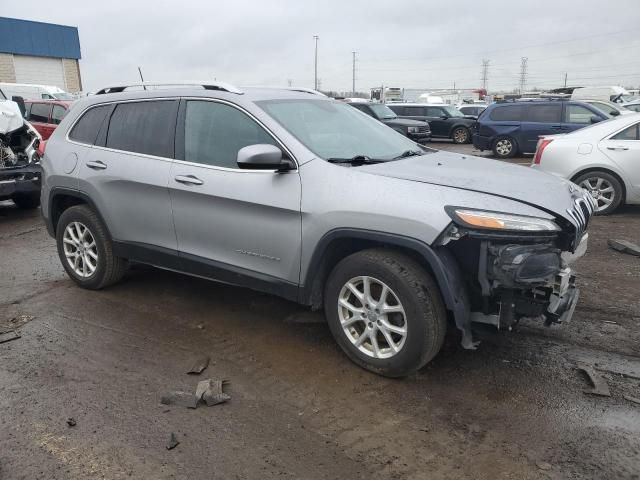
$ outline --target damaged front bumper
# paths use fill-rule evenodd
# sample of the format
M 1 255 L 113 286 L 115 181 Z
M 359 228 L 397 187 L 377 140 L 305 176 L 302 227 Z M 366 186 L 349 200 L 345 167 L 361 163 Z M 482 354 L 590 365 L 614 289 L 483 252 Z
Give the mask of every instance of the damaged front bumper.
M 11 198 L 16 195 L 34 195 L 40 193 L 42 171 L 40 165 L 36 163 L 32 163 L 25 166 L 0 169 L 0 200 Z

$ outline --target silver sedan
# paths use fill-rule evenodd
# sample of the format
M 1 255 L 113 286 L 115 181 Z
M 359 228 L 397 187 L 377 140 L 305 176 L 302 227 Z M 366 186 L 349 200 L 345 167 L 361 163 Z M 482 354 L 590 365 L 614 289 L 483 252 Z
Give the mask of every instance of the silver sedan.
M 587 190 L 597 202 L 596 213 L 602 215 L 611 213 L 622 204 L 640 204 L 640 114 L 636 113 L 622 116 L 587 127 L 565 135 L 557 135 L 540 137 L 532 164 L 533 168 L 539 169 L 570 180 Z

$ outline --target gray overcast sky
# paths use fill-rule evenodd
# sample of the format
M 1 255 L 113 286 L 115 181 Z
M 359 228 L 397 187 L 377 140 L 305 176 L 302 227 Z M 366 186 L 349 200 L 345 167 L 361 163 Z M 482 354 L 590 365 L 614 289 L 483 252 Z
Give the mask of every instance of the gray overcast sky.
M 295 86 L 313 87 L 313 34 L 319 35 L 319 75 L 323 89 L 351 90 L 351 51 L 357 51 L 356 88 L 364 91 L 381 84 L 409 88 L 452 88 L 454 81 L 459 89 L 480 87 L 482 58 L 490 59 L 489 90 L 513 89 L 518 86 L 521 56 L 528 56 L 528 88 L 561 86 L 567 71 L 569 85 L 619 84 L 640 87 L 640 0 L 483 1 L 369 0 L 261 0 L 184 0 L 180 1 L 138 0 L 101 2 L 59 0 L 54 3 L 31 0 L 3 0 L 2 16 L 79 26 L 82 53 L 81 70 L 86 91 L 114 82 L 138 80 L 136 67 L 140 65 L 147 80 L 210 79 L 214 77 L 240 85 L 286 86 L 289 78 Z

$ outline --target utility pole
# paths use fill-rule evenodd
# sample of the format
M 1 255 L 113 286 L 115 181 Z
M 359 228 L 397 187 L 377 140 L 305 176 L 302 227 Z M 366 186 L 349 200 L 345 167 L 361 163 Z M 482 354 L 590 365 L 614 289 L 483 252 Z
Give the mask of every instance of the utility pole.
M 489 64 L 490 60 L 483 59 L 482 62 L 482 74 L 481 78 L 482 82 L 482 87 L 486 92 L 488 85 L 488 74 Z
M 565 73 L 564 82 L 564 86 L 566 89 L 567 85 L 567 73 Z
M 356 53 L 354 50 L 352 53 L 352 96 L 355 97 L 356 95 L 355 79 L 356 77 L 356 69 L 355 64 L 356 66 Z
M 526 84 L 527 68 L 528 57 L 522 57 L 521 59 L 520 80 L 520 92 L 521 96 L 524 93 Z
M 315 64 L 314 73 L 314 89 L 318 91 L 318 43 L 319 37 L 318 35 L 314 35 L 313 37 L 315 41 L 315 59 L 314 66 Z

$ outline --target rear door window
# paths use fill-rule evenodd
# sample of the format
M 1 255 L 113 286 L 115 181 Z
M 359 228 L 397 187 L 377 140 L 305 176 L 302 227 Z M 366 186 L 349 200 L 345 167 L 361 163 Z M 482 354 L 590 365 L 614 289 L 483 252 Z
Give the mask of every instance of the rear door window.
M 565 123 L 584 124 L 591 124 L 591 116 L 597 116 L 595 113 L 583 106 L 579 105 L 567 105 L 565 112 Z
M 153 100 L 155 101 L 134 102 L 118 104 L 111 116 L 107 132 L 106 147 L 131 152 L 169 158 L 173 158 L 174 148 L 175 126 L 178 102 L 177 100 Z
M 33 103 L 30 112 L 29 117 L 29 121 L 34 122 L 44 123 L 48 123 L 51 109 L 51 105 L 43 103 Z
M 523 120 L 530 122 L 543 123 L 557 123 L 561 122 L 562 108 L 561 104 L 550 104 L 544 105 L 529 105 Z
M 638 124 L 636 124 L 629 127 L 610 138 L 617 140 L 640 140 L 640 134 L 639 130 L 640 128 Z
M 437 107 L 426 107 L 426 111 L 427 115 L 425 116 L 434 117 L 440 117 L 444 116 L 444 113 L 442 109 Z
M 404 108 L 404 115 L 407 116 L 424 116 L 425 114 L 425 107 L 408 106 Z
M 521 121 L 523 112 L 523 105 L 518 105 L 508 106 L 499 106 L 493 109 L 490 114 L 489 119 L 496 121 Z
M 74 141 L 86 144 L 93 145 L 95 142 L 101 127 L 112 107 L 112 105 L 104 105 L 92 108 L 86 111 L 76 123 L 69 134 L 69 138 Z
M 56 124 L 56 125 L 60 123 L 64 117 L 67 111 L 65 108 L 59 105 L 54 105 L 53 108 L 51 118 L 51 123 Z

